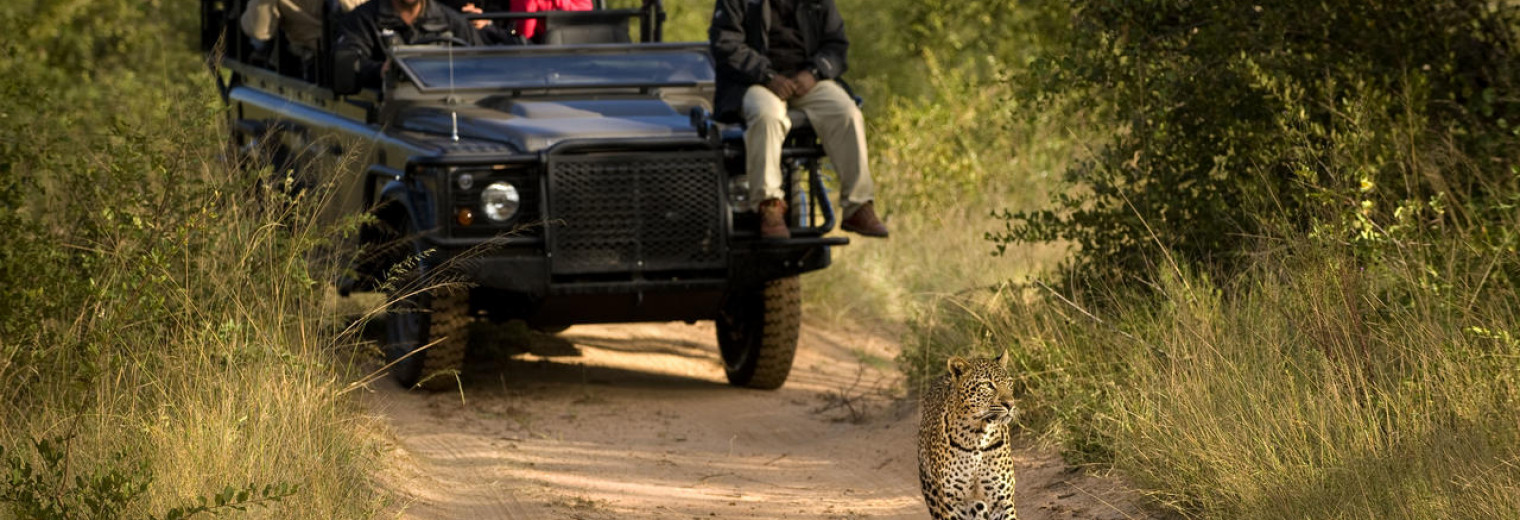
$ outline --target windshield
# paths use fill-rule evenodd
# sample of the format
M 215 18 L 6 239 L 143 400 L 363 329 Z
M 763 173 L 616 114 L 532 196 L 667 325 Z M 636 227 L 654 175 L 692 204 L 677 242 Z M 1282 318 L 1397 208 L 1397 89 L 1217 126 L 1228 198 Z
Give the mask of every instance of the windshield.
M 452 88 L 464 89 L 481 88 L 522 88 L 688 84 L 714 81 L 713 63 L 705 52 L 689 50 L 672 50 L 655 52 L 579 53 L 533 54 L 527 53 L 453 55 Z M 444 54 L 431 54 L 397 57 L 425 89 L 450 88 L 450 57 Z

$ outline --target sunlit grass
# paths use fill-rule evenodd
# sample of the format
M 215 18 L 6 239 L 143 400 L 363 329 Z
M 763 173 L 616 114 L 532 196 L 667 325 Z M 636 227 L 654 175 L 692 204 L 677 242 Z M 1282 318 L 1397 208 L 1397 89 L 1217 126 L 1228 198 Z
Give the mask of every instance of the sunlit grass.
M 160 513 L 231 486 L 291 484 L 297 492 L 260 510 L 275 518 L 365 518 L 379 505 L 367 479 L 377 454 L 370 423 L 340 392 L 351 373 L 336 349 L 353 342 L 323 303 L 321 269 L 311 248 L 326 230 L 309 224 L 309 210 L 266 210 L 230 181 L 240 175 L 196 146 L 200 139 L 166 131 L 160 138 L 185 144 L 179 153 L 158 157 L 182 186 L 160 185 L 139 200 L 99 191 L 60 208 L 64 215 L 104 206 L 121 215 L 80 236 L 61 226 L 30 238 L 39 252 L 61 247 L 88 269 L 78 273 L 55 271 L 31 284 L 83 296 L 58 308 L 59 316 L 44 315 L 30 338 L 9 338 L 0 360 L 0 377 L 27 385 L 6 390 L 0 444 L 19 454 L 35 440 L 59 439 L 70 447 L 69 472 L 85 474 L 115 465 L 144 464 L 133 478 L 147 485 L 146 493 L 121 513 Z M 117 181 L 155 182 L 154 172 L 116 176 Z M 178 201 L 167 207 L 143 206 L 145 201 Z M 119 153 L 135 145 L 109 148 Z
M 208 74 L 194 51 L 156 41 L 145 61 L 89 64 L 88 72 L 70 72 L 68 62 L 49 63 L 47 50 L 110 52 L 113 47 L 71 47 L 73 40 L 55 33 L 30 52 L 0 56 L 0 126 L 0 233 L 7 245 L 0 268 L 0 291 L 7 299 L 0 317 L 0 423 L 5 472 L 21 464 L 44 468 L 33 443 L 46 440 L 64 447 L 66 465 L 45 475 L 43 492 L 75 505 L 144 485 L 142 493 L 106 501 L 109 518 L 159 516 L 232 487 L 291 485 L 294 493 L 249 510 L 257 518 L 367 518 L 380 509 L 381 498 L 368 481 L 380 455 L 372 424 L 341 391 L 352 376 L 343 353 L 358 346 L 322 295 L 334 272 L 327 240 L 342 229 L 315 225 L 316 200 L 288 201 L 252 182 L 271 171 L 243 171 L 227 156 L 225 118 Z M 138 38 L 175 28 L 175 19 L 141 26 Z M 113 4 L 104 8 L 139 15 L 176 6 L 137 7 Z M 71 17 L 94 14 L 59 12 L 58 26 L 39 31 L 68 31 Z M 116 469 L 124 482 L 102 478 Z M 0 27 L 18 21 L 6 12 Z M 106 485 L 94 492 L 78 483 Z
M 1265 257 L 1249 280 L 1220 287 L 1206 277 L 1158 265 L 1151 292 L 1126 296 L 1084 294 L 1038 285 L 1007 288 L 992 299 L 948 298 L 929 319 L 916 320 L 903 361 L 912 381 L 935 375 L 949 353 L 987 353 L 1010 349 L 1022 387 L 1023 425 L 1064 448 L 1072 460 L 1110 463 L 1166 504 L 1204 518 L 1513 518 L 1520 513 L 1513 498 L 1520 489 L 1519 416 L 1520 342 L 1515 341 L 1515 294 L 1490 286 L 1482 298 L 1472 297 L 1480 278 L 1464 269 L 1430 271 L 1427 260 L 1389 259 L 1369 264 L 1346 255 L 1347 250 L 1299 242 L 1287 253 Z M 1455 236 L 1452 244 L 1427 251 L 1466 249 Z

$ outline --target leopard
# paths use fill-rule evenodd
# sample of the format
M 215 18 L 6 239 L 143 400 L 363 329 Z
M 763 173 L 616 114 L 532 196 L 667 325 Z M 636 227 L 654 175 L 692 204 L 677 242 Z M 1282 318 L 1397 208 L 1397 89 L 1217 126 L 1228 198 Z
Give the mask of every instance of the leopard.
M 921 398 L 922 413 L 918 441 L 919 474 L 924 500 L 934 520 L 1016 520 L 1017 516 L 1014 501 L 1015 484 L 1014 461 L 1011 444 L 1011 424 L 1017 415 L 1012 378 L 1008 373 L 1009 355 L 1005 349 L 997 358 L 983 357 L 968 359 L 953 355 L 947 361 L 947 373 L 936 381 Z

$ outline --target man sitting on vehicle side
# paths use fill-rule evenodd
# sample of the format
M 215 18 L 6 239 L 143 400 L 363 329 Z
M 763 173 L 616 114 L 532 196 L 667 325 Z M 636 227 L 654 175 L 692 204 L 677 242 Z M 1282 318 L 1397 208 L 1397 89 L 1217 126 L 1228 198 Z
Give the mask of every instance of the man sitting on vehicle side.
M 399 44 L 414 44 L 425 39 L 438 38 L 442 39 L 455 38 L 469 45 L 483 45 L 480 36 L 467 20 L 457 13 L 432 0 L 370 0 L 344 16 L 341 22 L 337 49 L 354 51 L 359 55 L 358 84 L 369 89 L 381 87 L 384 72 L 389 66 L 387 47 Z
M 845 72 L 848 45 L 843 23 L 834 0 L 717 0 L 709 34 L 712 54 L 716 62 L 716 91 L 714 107 L 718 120 L 742 119 L 747 125 L 745 133 L 746 165 L 752 200 L 758 202 L 761 238 L 789 238 L 781 169 L 781 150 L 792 123 L 786 112 L 790 106 L 804 111 L 841 178 L 842 229 L 870 237 L 887 237 L 889 232 L 873 211 L 873 184 L 869 170 L 863 115 L 838 77 Z
M 324 0 L 249 0 L 240 21 L 242 30 L 257 51 L 266 53 L 278 28 L 288 42 L 291 53 L 309 64 L 315 55 L 322 33 L 322 18 Z M 338 0 L 339 7 L 345 14 L 366 0 Z

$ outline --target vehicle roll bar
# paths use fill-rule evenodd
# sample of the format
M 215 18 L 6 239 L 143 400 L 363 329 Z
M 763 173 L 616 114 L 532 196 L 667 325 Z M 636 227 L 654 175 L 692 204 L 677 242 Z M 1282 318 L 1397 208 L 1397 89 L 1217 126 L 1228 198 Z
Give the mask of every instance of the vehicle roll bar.
M 638 18 L 640 42 L 663 42 L 663 27 L 667 17 L 662 0 L 644 0 L 643 6 L 636 9 L 605 9 L 605 1 L 598 1 L 596 9 L 589 11 L 548 11 L 526 12 L 501 12 L 466 14 L 465 18 L 472 20 L 542 20 L 546 22 L 561 21 L 573 21 L 592 22 L 617 18 L 628 19 Z

